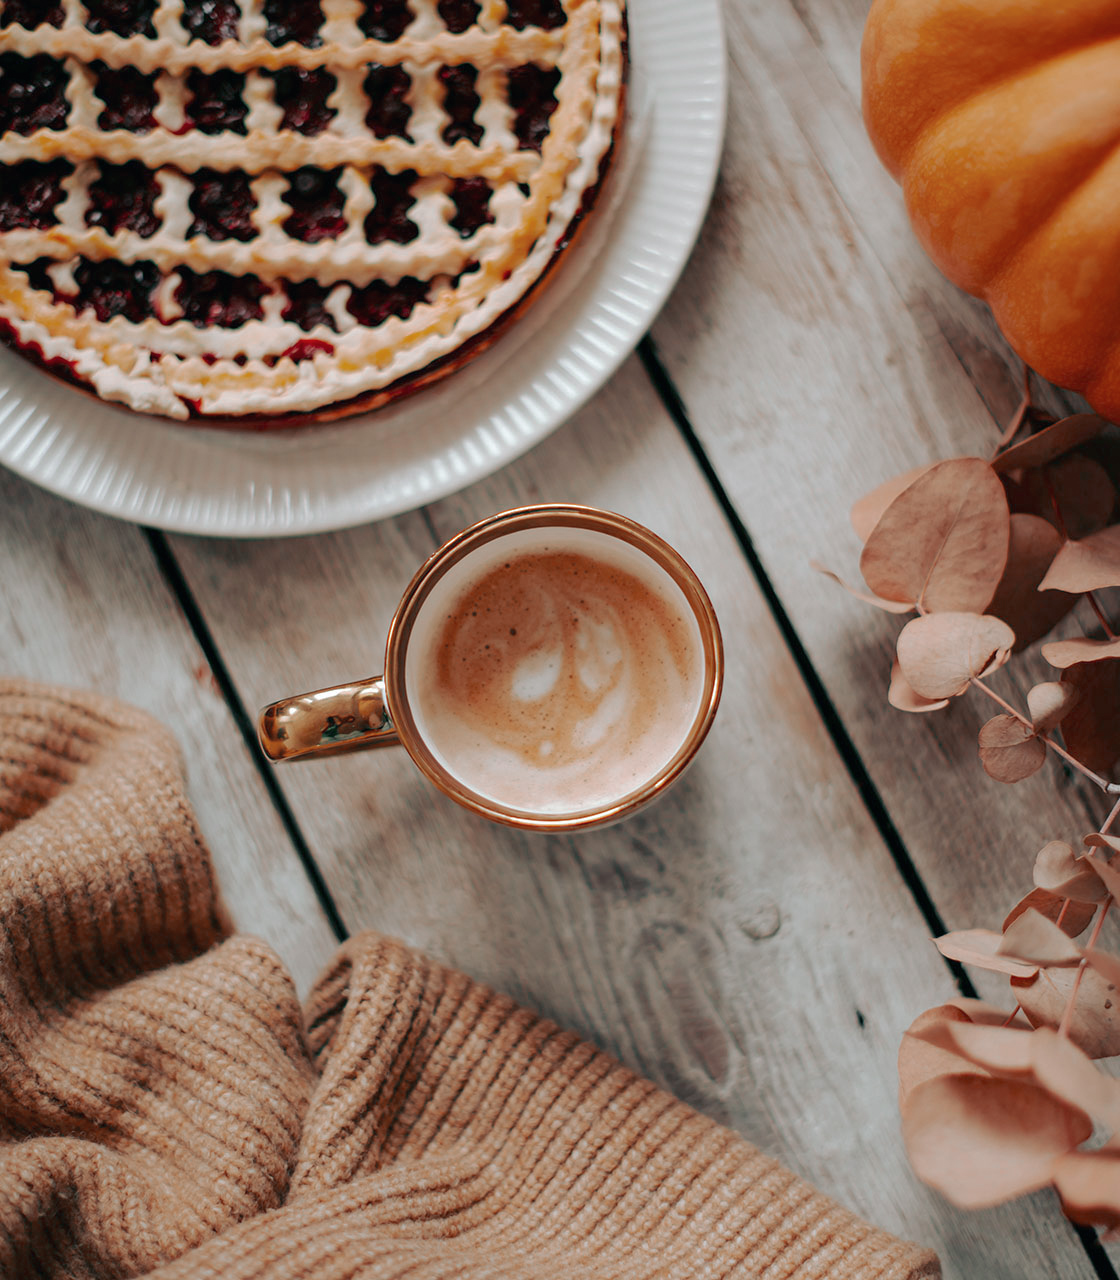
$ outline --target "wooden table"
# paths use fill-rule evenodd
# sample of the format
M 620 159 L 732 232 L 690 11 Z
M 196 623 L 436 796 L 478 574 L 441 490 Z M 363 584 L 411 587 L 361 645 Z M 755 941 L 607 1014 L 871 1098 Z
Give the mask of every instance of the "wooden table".
M 881 479 L 924 461 L 989 449 L 1016 402 L 1022 372 L 983 310 L 942 280 L 912 239 L 897 190 L 872 157 L 858 114 L 858 42 L 867 0 L 732 0 L 727 11 L 732 96 L 722 177 L 698 249 L 649 340 L 578 417 L 513 467 L 441 503 L 385 523 L 303 540 L 248 543 L 167 536 L 85 512 L 0 472 L 0 652 L 4 671 L 118 693 L 172 724 L 187 753 L 190 786 L 239 926 L 270 938 L 305 989 L 342 935 L 370 928 L 401 936 L 579 1030 L 710 1115 L 731 1125 L 875 1222 L 940 1249 L 948 1275 L 983 1280 L 1116 1275 L 1103 1248 L 1073 1231 L 1049 1194 L 981 1214 L 960 1214 L 914 1179 L 902 1150 L 895 1102 L 897 1045 L 912 1017 L 959 990 L 928 938 L 946 928 L 995 925 L 1029 883 L 1029 857 L 1046 839 L 1081 832 L 1100 809 L 1095 796 L 1051 766 L 1013 789 L 988 781 L 975 764 L 975 732 L 985 708 L 961 704 L 936 717 L 907 718 L 884 705 L 894 622 L 853 601 L 809 570 L 814 555 L 852 576 L 859 547 L 846 521 L 849 502 Z M 472 817 L 427 787 L 401 751 L 271 770 L 254 750 L 254 709 L 279 695 L 374 672 L 392 607 L 417 564 L 444 538 L 487 512 L 539 499 L 582 501 L 634 515 L 678 546 L 708 585 L 725 629 L 729 680 L 716 726 L 695 767 L 663 803 L 619 827 L 573 839 L 516 834 Z

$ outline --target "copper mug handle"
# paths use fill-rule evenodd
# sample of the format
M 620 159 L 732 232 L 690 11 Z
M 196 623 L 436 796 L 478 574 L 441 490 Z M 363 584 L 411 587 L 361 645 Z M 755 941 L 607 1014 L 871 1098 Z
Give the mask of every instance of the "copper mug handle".
M 260 713 L 258 728 L 260 746 L 271 761 L 294 760 L 314 755 L 322 757 L 349 751 L 399 744 L 399 738 L 386 704 L 384 676 L 377 676 L 358 682 L 316 690 L 271 704 Z

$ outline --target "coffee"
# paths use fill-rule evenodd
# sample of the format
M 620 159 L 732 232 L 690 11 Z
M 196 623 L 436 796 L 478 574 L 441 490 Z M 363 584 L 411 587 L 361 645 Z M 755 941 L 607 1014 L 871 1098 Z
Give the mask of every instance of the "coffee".
M 409 646 L 409 697 L 418 728 L 442 766 L 478 795 L 518 810 L 544 814 L 574 813 L 607 805 L 637 790 L 663 770 L 686 739 L 699 709 L 705 675 L 698 623 L 673 578 L 640 551 L 621 540 L 587 530 L 547 529 L 501 540 L 457 566 L 454 579 L 425 603 Z

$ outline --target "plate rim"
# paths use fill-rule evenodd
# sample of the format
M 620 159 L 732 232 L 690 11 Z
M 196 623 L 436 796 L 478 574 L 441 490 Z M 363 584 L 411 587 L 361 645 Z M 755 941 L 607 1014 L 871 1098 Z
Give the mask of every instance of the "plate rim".
M 705 15 L 704 29 L 716 56 L 703 69 L 706 95 L 687 97 L 688 89 L 676 82 L 677 90 L 710 123 L 703 142 L 701 181 L 683 185 L 671 263 L 637 309 L 637 319 L 622 320 L 626 333 L 577 386 L 569 377 L 563 398 L 538 421 L 488 455 L 418 486 L 362 504 L 352 498 L 337 511 L 324 503 L 322 511 L 293 515 L 290 489 L 277 515 L 263 512 L 252 479 L 240 510 L 181 514 L 179 498 L 170 496 L 177 480 L 167 475 L 162 489 L 136 479 L 140 461 L 163 432 L 179 433 L 178 453 L 216 449 L 214 438 L 237 433 L 235 428 L 182 427 L 156 418 L 129 466 L 116 462 L 115 484 L 100 483 L 95 490 L 78 481 L 81 463 L 94 445 L 70 417 L 80 420 L 81 397 L 70 387 L 54 381 L 16 352 L 3 352 L 13 362 L 17 401 L 12 405 L 13 382 L 0 382 L 0 465 L 45 490 L 99 513 L 167 532 L 240 539 L 308 536 L 387 519 L 444 498 L 509 465 L 566 423 L 610 380 L 647 334 L 677 284 L 696 243 L 714 191 L 726 129 L 728 85 L 726 40 L 720 0 L 688 6 L 695 34 L 697 9 Z M 656 14 L 681 20 L 678 0 L 629 0 L 632 47 L 650 46 L 641 63 L 634 59 L 634 83 L 649 80 L 647 107 L 652 118 L 640 148 L 645 158 L 657 147 L 659 114 L 649 66 L 658 45 Z M 547 324 L 535 337 L 553 343 L 547 359 L 533 373 L 537 392 L 541 377 L 554 378 L 571 358 L 570 340 L 603 309 L 610 290 L 601 284 L 579 301 L 575 319 L 563 328 Z M 516 389 L 494 409 L 476 416 L 446 448 L 442 445 L 423 452 L 419 464 L 436 470 L 444 454 L 466 446 L 487 421 L 487 413 L 511 410 Z M 342 436 L 384 423 L 394 406 L 346 422 L 319 426 L 306 442 L 311 449 L 329 432 Z M 405 411 L 419 412 L 449 387 L 462 387 L 476 361 L 430 388 L 420 390 L 402 402 Z M 617 224 L 642 190 L 632 174 L 605 239 L 604 252 L 630 244 Z M 67 469 L 45 465 L 60 435 L 79 455 Z M 134 418 L 141 416 L 97 400 L 91 407 Z M 517 333 L 515 329 L 498 339 L 498 361 L 514 350 L 500 350 Z M 261 437 L 261 448 L 283 447 L 289 442 Z M 18 393 L 22 371 L 31 374 L 26 391 Z M 268 486 L 267 506 L 271 509 L 272 489 Z

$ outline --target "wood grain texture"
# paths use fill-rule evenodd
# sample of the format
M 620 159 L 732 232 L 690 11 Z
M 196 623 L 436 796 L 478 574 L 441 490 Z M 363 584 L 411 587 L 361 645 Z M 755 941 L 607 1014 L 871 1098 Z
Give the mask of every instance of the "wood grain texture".
M 0 660 L 4 674 L 92 689 L 123 698 L 160 718 L 174 730 L 185 757 L 188 791 L 212 851 L 227 902 L 239 928 L 266 937 L 286 961 L 302 994 L 326 962 L 336 944 L 321 907 L 187 623 L 161 577 L 148 542 L 140 530 L 75 508 L 0 471 Z
M 1078 838 L 1107 812 L 1102 795 L 1052 762 L 1037 777 L 1010 788 L 987 779 L 976 760 L 977 727 L 997 710 L 974 698 L 934 717 L 908 717 L 885 706 L 887 675 L 899 622 L 854 601 L 808 568 L 814 556 L 851 580 L 857 579 L 859 544 L 846 519 L 850 503 L 877 483 L 918 463 L 963 454 L 988 454 L 1018 399 L 1020 371 L 984 308 L 943 280 L 912 237 L 898 189 L 879 165 L 864 134 L 858 110 L 858 46 L 866 5 L 835 0 L 744 0 L 727 10 L 732 75 L 728 139 L 719 187 L 699 248 L 653 333 L 659 353 L 684 402 L 685 409 L 920 873 L 949 927 L 994 926 L 1029 886 L 1033 853 L 1050 838 Z M 1020 702 L 1029 684 L 1054 673 L 1036 656 L 993 681 L 1003 695 Z M 1023 1275 L 1093 1274 L 1087 1259 L 1040 1250 Z M 977 975 L 985 991 L 1006 998 L 1004 986 Z
M 687 450 L 634 360 L 575 421 L 514 467 L 432 508 L 373 527 L 291 544 L 222 544 L 176 537 L 172 543 L 245 701 L 253 703 L 379 670 L 381 641 L 400 592 L 421 560 L 443 539 L 485 513 L 534 500 L 574 500 L 620 510 L 650 525 L 682 550 L 710 589 L 727 639 L 728 687 L 714 730 L 692 770 L 662 803 L 618 827 L 574 838 L 520 834 L 473 817 L 427 787 L 401 750 L 290 765 L 277 773 L 347 923 L 400 935 L 580 1030 L 711 1115 L 737 1128 L 873 1220 L 942 1249 L 951 1275 L 1009 1280 L 1031 1274 L 1039 1256 L 1053 1260 L 1053 1276 L 1084 1275 L 1083 1255 L 1059 1215 L 1012 1208 L 981 1215 L 960 1215 L 915 1182 L 902 1154 L 895 1103 L 897 1041 L 914 1012 L 953 993 L 947 973 L 928 944 L 920 918 L 831 744 L 762 597 Z
M 736 69 L 722 187 L 700 248 L 655 332 L 658 350 L 787 610 L 940 910 L 952 927 L 995 923 L 1029 885 L 1031 856 L 1049 838 L 1077 838 L 1103 815 L 1100 793 L 1052 766 L 1014 788 L 992 782 L 975 765 L 977 728 L 996 710 L 975 699 L 932 717 L 909 717 L 885 708 L 886 680 L 899 623 L 849 598 L 808 567 L 814 556 L 850 580 L 857 579 L 859 544 L 846 519 L 849 503 L 880 481 L 924 461 L 991 451 L 999 431 L 989 406 L 1010 413 L 1017 391 L 997 347 L 978 390 L 979 357 L 966 367 L 944 334 L 976 305 L 948 286 L 930 291 L 931 267 L 905 227 L 900 198 L 866 143 L 858 113 L 791 5 L 746 3 L 729 14 L 729 36 Z M 1040 659 L 1027 660 L 992 683 L 1017 701 L 1035 679 L 1054 676 Z M 818 153 L 845 151 L 833 170 L 861 164 L 866 189 L 853 209 L 845 197 L 861 183 L 826 170 Z M 837 9 L 821 0 L 805 12 L 834 16 Z M 865 226 L 865 207 L 894 207 Z M 736 260 L 751 286 L 726 267 Z

